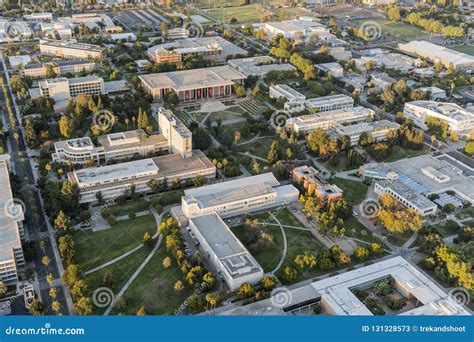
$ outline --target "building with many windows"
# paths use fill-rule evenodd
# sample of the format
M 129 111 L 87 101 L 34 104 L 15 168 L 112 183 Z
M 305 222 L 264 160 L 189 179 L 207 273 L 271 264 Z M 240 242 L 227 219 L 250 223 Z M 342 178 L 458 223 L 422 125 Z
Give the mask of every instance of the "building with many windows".
M 335 94 L 337 95 L 332 95 L 315 98 L 309 99 L 306 100 L 305 105 L 308 110 L 314 112 L 326 112 L 330 111 L 339 110 L 349 109 L 353 108 L 354 102 L 353 98 L 349 96 L 342 94 Z
M 41 39 L 40 42 L 40 51 L 41 55 L 61 58 L 68 59 L 96 59 L 100 60 L 103 58 L 104 50 L 101 46 L 97 45 L 73 42 L 74 41 L 61 41 L 57 40 Z
M 216 213 L 223 217 L 231 217 L 290 203 L 297 200 L 300 192 L 292 185 L 281 185 L 271 172 L 263 174 L 209 185 L 197 188 L 185 190 L 185 196 L 182 197 L 181 207 L 173 208 L 174 215 L 181 224 L 191 217 L 212 213 Z
M 351 125 L 342 125 L 338 124 L 334 126 L 334 130 L 329 133 L 337 138 L 344 136 L 349 136 L 351 146 L 358 144 L 361 135 L 365 134 L 370 135 L 371 141 L 376 142 L 385 141 L 399 129 L 400 125 L 394 122 L 387 120 L 378 120 L 380 121 L 364 122 Z
M 104 83 L 103 79 L 96 76 L 85 76 L 87 77 L 69 78 L 57 78 L 44 80 L 39 82 L 40 95 L 47 98 L 51 98 L 57 101 L 63 101 L 79 95 L 85 95 L 104 94 Z
M 262 77 L 272 71 L 282 71 L 295 72 L 298 70 L 294 66 L 288 63 L 278 63 L 278 61 L 272 57 L 268 56 L 256 56 L 252 57 L 240 58 L 228 60 L 229 65 L 242 73 L 246 76 L 255 76 Z
M 305 105 L 306 96 L 295 90 L 289 86 L 285 84 L 277 84 L 279 85 L 270 86 L 269 91 L 269 97 L 277 100 L 284 99 L 287 101 L 284 104 L 284 109 L 290 113 L 295 112 L 302 112 L 305 108 L 304 103 Z
M 162 107 L 157 112 L 160 131 L 163 136 L 167 141 L 171 153 L 176 153 L 181 155 L 184 157 L 191 155 L 192 151 L 192 134 L 188 128 L 180 121 L 178 117 L 169 110 L 167 110 Z
M 474 113 L 454 103 L 427 101 L 413 101 L 411 102 L 405 103 L 403 114 L 408 118 L 412 119 L 417 126 L 425 130 L 429 129 L 426 122 L 429 117 L 440 119 L 448 123 L 449 129 L 459 134 L 468 134 L 474 130 Z
M 8 164 L 10 160 L 10 156 L 5 154 L 0 156 L 0 248 L 0 280 L 6 285 L 12 285 L 16 284 L 25 265 L 25 261 L 22 248 L 23 229 L 22 222 L 24 218 L 23 208 L 21 204 L 13 198 L 10 181 Z
M 314 195 L 320 199 L 322 203 L 327 204 L 337 200 L 343 196 L 343 192 L 338 186 L 333 184 L 329 184 L 325 179 L 319 176 L 319 172 L 315 168 L 311 166 L 303 165 L 296 168 L 292 170 L 292 181 L 300 186 L 306 190 L 308 194 Z
M 229 228 L 218 214 L 214 213 L 194 217 L 189 220 L 189 228 L 194 234 L 203 252 L 209 259 L 218 272 L 218 275 L 222 277 L 232 291 L 238 290 L 241 285 L 245 283 L 257 284 L 263 278 L 264 274 L 263 269 Z
M 163 97 L 167 94 L 173 93 L 177 95 L 179 100 L 180 105 L 195 105 L 200 102 L 215 99 L 224 100 L 229 99 L 233 99 L 233 88 L 235 84 L 242 84 L 246 77 L 245 75 L 229 66 L 214 67 L 152 74 L 140 75 L 139 77 L 144 88 L 153 97 L 155 101 L 163 101 Z
M 374 111 L 370 109 L 362 107 L 353 107 L 353 108 L 334 110 L 325 112 L 306 115 L 290 118 L 286 122 L 286 127 L 291 130 L 295 131 L 297 133 L 305 133 L 313 131 L 319 128 L 325 130 L 332 129 L 338 124 L 350 123 L 371 120 L 374 115 Z
M 67 74 L 77 74 L 82 72 L 91 73 L 95 68 L 95 63 L 90 61 L 82 60 L 66 60 L 64 61 L 57 61 L 46 63 L 36 63 L 28 64 L 22 67 L 20 71 L 21 76 L 25 77 L 26 76 L 32 78 L 46 78 L 48 75 L 48 68 L 57 76 L 64 76 Z
M 114 199 L 125 194 L 134 186 L 136 193 L 144 193 L 152 191 L 149 182 L 153 180 L 157 182 L 165 182 L 169 184 L 176 180 L 183 184 L 187 181 L 192 181 L 198 176 L 211 181 L 215 179 L 216 167 L 200 150 L 194 150 L 190 156 L 185 158 L 178 154 L 174 154 L 139 160 L 97 167 L 87 168 L 68 173 L 68 180 L 77 185 L 80 193 L 80 203 L 92 203 L 97 202 L 97 197 L 102 196 L 103 200 Z

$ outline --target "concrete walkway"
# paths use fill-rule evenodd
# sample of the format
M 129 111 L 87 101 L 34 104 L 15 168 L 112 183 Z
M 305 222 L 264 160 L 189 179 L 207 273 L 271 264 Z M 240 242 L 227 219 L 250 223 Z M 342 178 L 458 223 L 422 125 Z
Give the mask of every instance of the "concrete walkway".
M 249 154 L 242 152 L 236 152 L 237 154 L 249 157 L 263 162 L 268 163 L 269 161 L 267 159 L 257 156 L 250 154 Z
M 311 231 L 311 229 L 310 228 L 294 226 L 288 225 L 278 224 L 270 223 L 266 223 L 266 225 L 275 226 L 280 226 L 286 228 L 301 230 L 307 231 Z
M 153 249 L 147 257 L 126 283 L 121 289 L 117 295 L 116 298 L 118 298 L 122 296 L 133 282 L 138 276 L 143 269 L 148 263 L 155 254 L 161 244 L 163 237 L 163 235 L 159 235 L 158 241 L 156 243 Z M 107 309 L 104 313 L 104 316 L 110 315 L 109 314 L 114 307 L 116 303 L 115 299 Z
M 286 234 L 282 224 L 280 222 L 273 214 L 272 212 L 269 212 L 269 214 L 276 223 L 277 221 L 277 225 L 279 225 L 283 240 L 284 245 L 282 255 L 280 260 L 278 264 L 275 268 L 275 269 L 268 273 L 270 275 L 274 275 L 282 266 L 287 255 L 288 246 Z

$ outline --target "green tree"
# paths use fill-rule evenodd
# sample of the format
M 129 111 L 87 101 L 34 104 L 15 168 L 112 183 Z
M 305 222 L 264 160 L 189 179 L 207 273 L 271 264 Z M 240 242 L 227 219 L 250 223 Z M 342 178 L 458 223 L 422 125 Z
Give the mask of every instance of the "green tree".
M 60 210 L 55 220 L 54 219 L 54 224 L 55 228 L 65 231 L 67 231 L 68 230 L 70 225 L 70 220 L 69 219 L 62 210 Z
M 255 294 L 255 288 L 249 283 L 243 283 L 239 288 L 237 295 L 239 298 L 243 299 L 251 297 Z
M 59 121 L 59 128 L 61 135 L 65 138 L 69 138 L 71 134 L 71 125 L 69 121 L 69 119 L 66 115 L 62 115 Z

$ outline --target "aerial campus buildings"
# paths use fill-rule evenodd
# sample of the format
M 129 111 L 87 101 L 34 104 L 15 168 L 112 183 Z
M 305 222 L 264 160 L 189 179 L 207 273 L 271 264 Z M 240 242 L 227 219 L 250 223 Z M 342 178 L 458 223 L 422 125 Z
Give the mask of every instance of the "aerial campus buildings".
M 69 73 L 72 74 L 77 74 L 81 72 L 85 72 L 88 73 L 93 71 L 95 67 L 95 63 L 87 60 L 66 60 L 62 61 L 57 61 L 45 63 L 33 63 L 25 65 L 20 69 L 20 73 L 23 77 L 38 78 L 46 78 L 48 74 L 48 66 L 57 76 L 64 76 Z
M 181 182 L 192 180 L 198 175 L 210 180 L 215 177 L 216 167 L 200 150 L 192 150 L 192 134 L 171 111 L 160 108 L 158 112 L 158 119 L 160 126 L 160 134 L 149 136 L 140 130 L 116 133 L 100 136 L 98 140 L 101 147 L 95 147 L 87 137 L 54 143 L 56 151 L 53 155 L 53 160 L 57 161 L 83 164 L 92 159 L 96 162 L 127 159 L 136 155 L 147 156 L 155 153 L 160 150 L 166 149 L 173 154 L 146 159 L 131 161 L 118 164 L 83 169 L 69 173 L 67 178 L 78 186 L 81 196 L 81 203 L 87 203 L 96 202 L 100 192 L 103 199 L 115 198 L 124 194 L 134 184 L 137 193 L 152 191 L 148 183 L 152 180 L 170 182 L 177 179 Z
M 209 37 L 203 37 L 182 39 L 157 45 L 152 47 L 147 50 L 147 54 L 149 59 L 157 63 L 179 63 L 187 56 L 193 56 L 198 55 L 208 60 L 217 61 L 226 61 L 227 58 L 231 56 L 246 56 L 248 52 L 223 38 L 219 36 L 213 36 Z
M 241 284 L 248 282 L 255 284 L 263 277 L 263 270 L 257 262 L 231 231 L 222 218 L 238 216 L 258 211 L 286 205 L 297 200 L 300 192 L 292 185 L 281 185 L 272 172 L 186 190 L 180 206 L 173 207 L 171 213 L 181 227 L 189 225 L 189 229 L 194 233 L 201 248 L 210 259 L 214 266 L 223 277 L 231 290 L 237 290 Z
M 97 45 L 83 43 L 79 43 L 71 41 L 62 41 L 56 40 L 42 39 L 39 44 L 41 56 L 42 55 L 61 58 L 68 59 L 97 59 L 99 60 L 103 58 L 104 49 L 101 46 Z
M 474 57 L 442 46 L 425 41 L 411 41 L 405 44 L 401 43 L 398 44 L 398 48 L 403 52 L 427 59 L 433 63 L 440 63 L 447 67 L 451 65 L 458 69 L 470 69 L 474 68 Z
M 372 180 L 374 184 L 374 191 L 379 194 L 388 193 L 405 206 L 416 210 L 424 217 L 436 214 L 438 206 L 443 207 L 447 204 L 452 204 L 456 207 L 462 207 L 464 202 L 474 204 L 474 170 L 445 155 L 437 157 L 429 155 L 423 155 L 414 158 L 404 159 L 390 163 L 370 163 L 359 167 L 359 174 L 366 180 Z M 430 200 L 429 196 L 436 193 L 436 199 Z
M 474 130 L 474 113 L 454 103 L 427 101 L 415 101 L 406 103 L 405 104 L 403 113 L 407 117 L 413 120 L 416 125 L 425 130 L 429 129 L 426 122 L 429 117 L 440 119 L 447 122 L 450 130 L 460 134 L 468 134 Z
M 365 315 L 373 315 L 365 302 L 360 300 L 356 295 L 356 291 L 364 290 L 368 291 L 379 281 L 392 281 L 395 290 L 392 295 L 395 298 L 405 299 L 406 305 L 400 310 L 388 313 L 395 315 L 471 315 L 466 309 L 410 263 L 398 255 L 397 257 L 378 262 L 371 265 L 319 280 L 308 283 L 306 282 L 292 286 L 285 295 L 286 300 L 282 301 L 274 297 L 239 307 L 223 308 L 217 312 L 221 315 L 314 315 L 317 308 L 321 315 L 340 315 L 344 316 Z M 276 290 L 274 296 L 283 296 Z M 373 295 L 377 296 L 376 290 Z
M 68 78 L 63 77 L 44 80 L 39 82 L 39 87 L 40 95 L 46 98 L 52 98 L 57 102 L 66 100 L 79 95 L 89 95 L 102 94 L 105 92 L 103 79 L 97 76 L 84 76 L 86 77 Z
M 142 75 L 139 77 L 144 88 L 153 97 L 155 101 L 162 101 L 165 94 L 172 93 L 177 94 L 180 105 L 195 105 L 201 101 L 216 99 L 222 100 L 233 99 L 233 87 L 236 83 L 241 85 L 246 78 L 244 74 L 229 66 L 219 66 L 215 67 L 188 70 Z
M 0 280 L 6 285 L 13 285 L 17 283 L 19 279 L 19 274 L 25 265 L 25 261 L 22 248 L 23 228 L 22 223 L 24 216 L 22 205 L 18 203 L 14 200 L 11 188 L 10 181 L 8 164 L 10 160 L 10 156 L 5 154 L 0 156 L 0 248 Z

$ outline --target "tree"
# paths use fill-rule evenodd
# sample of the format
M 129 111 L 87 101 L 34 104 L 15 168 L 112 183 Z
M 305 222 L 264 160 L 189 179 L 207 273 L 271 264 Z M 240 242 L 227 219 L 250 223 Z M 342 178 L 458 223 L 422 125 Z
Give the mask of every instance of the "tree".
M 277 284 L 277 280 L 275 277 L 271 276 L 267 276 L 263 278 L 262 279 L 260 282 L 261 286 L 267 291 L 269 291 L 273 289 Z
M 144 234 L 143 241 L 144 246 L 149 247 L 151 246 L 153 241 L 152 238 L 151 234 L 149 232 L 145 232 Z
M 51 305 L 51 307 L 56 314 L 58 314 L 61 308 L 61 304 L 56 300 L 54 300 Z
M 210 308 L 211 310 L 216 307 L 217 304 L 219 300 L 219 294 L 217 293 L 207 293 L 205 297 L 207 304 L 210 305 Z M 207 309 L 207 305 L 206 306 L 206 311 Z
M 249 283 L 243 283 L 239 288 L 237 295 L 239 298 L 243 299 L 251 297 L 255 294 L 255 288 Z
M 234 90 L 237 97 L 244 97 L 246 95 L 246 91 L 244 87 L 242 85 L 236 84 L 234 86 Z
M 393 7 L 389 9 L 387 13 L 388 18 L 392 21 L 398 21 L 401 19 L 400 10 L 398 7 Z
M 58 246 L 61 257 L 65 258 L 66 259 L 68 263 L 70 263 L 75 255 L 74 242 L 71 236 L 69 235 L 65 235 L 58 238 L 59 243 Z
M 179 294 L 184 290 L 184 286 L 182 282 L 179 280 L 175 282 L 174 286 L 174 290 Z
M 107 271 L 104 275 L 102 279 L 102 286 L 107 287 L 113 289 L 116 285 L 116 281 L 114 276 L 112 272 L 111 271 Z
M 357 247 L 354 251 L 354 255 L 358 261 L 363 261 L 367 259 L 369 255 L 369 251 L 367 248 L 363 247 Z
M 32 302 L 32 303 L 29 308 L 29 311 L 32 315 L 37 316 L 43 315 L 46 308 L 42 302 L 36 299 Z
M 87 315 L 91 313 L 92 313 L 93 308 L 92 306 L 91 299 L 88 297 L 81 297 L 75 304 L 75 308 L 78 314 L 81 315 Z
M 171 258 L 169 257 L 165 257 L 162 262 L 162 266 L 166 269 L 170 267 L 172 263 Z
M 276 140 L 272 142 L 270 149 L 267 156 L 268 161 L 272 164 L 273 164 L 279 160 L 279 147 L 278 140 L 277 142 Z
M 44 256 L 41 261 L 43 262 L 41 263 L 47 267 L 50 263 L 51 261 L 49 257 L 48 256 Z
M 474 154 L 474 141 L 471 141 L 466 144 L 465 149 L 464 149 L 467 154 L 473 156 Z
M 0 280 L 0 298 L 3 298 L 7 292 L 7 287 L 2 280 L 1 282 Z
M 293 282 L 297 279 L 298 275 L 297 271 L 295 269 L 288 266 L 286 266 L 283 271 L 283 276 L 284 280 L 288 283 L 292 283 Z
M 136 315 L 139 316 L 146 316 L 147 314 L 145 310 L 145 307 L 144 306 L 140 306 L 142 307 L 138 308 Z
M 68 229 L 70 224 L 70 220 L 69 219 L 62 210 L 60 210 L 55 220 L 54 219 L 54 224 L 55 228 L 60 229 L 64 231 L 67 231 Z
M 69 119 L 66 115 L 62 115 L 59 121 L 59 128 L 61 135 L 65 138 L 69 138 L 71 134 L 71 126 L 69 120 Z
M 375 255 L 379 255 L 383 253 L 383 248 L 381 244 L 376 242 L 372 243 L 371 242 L 370 249 L 371 253 Z

